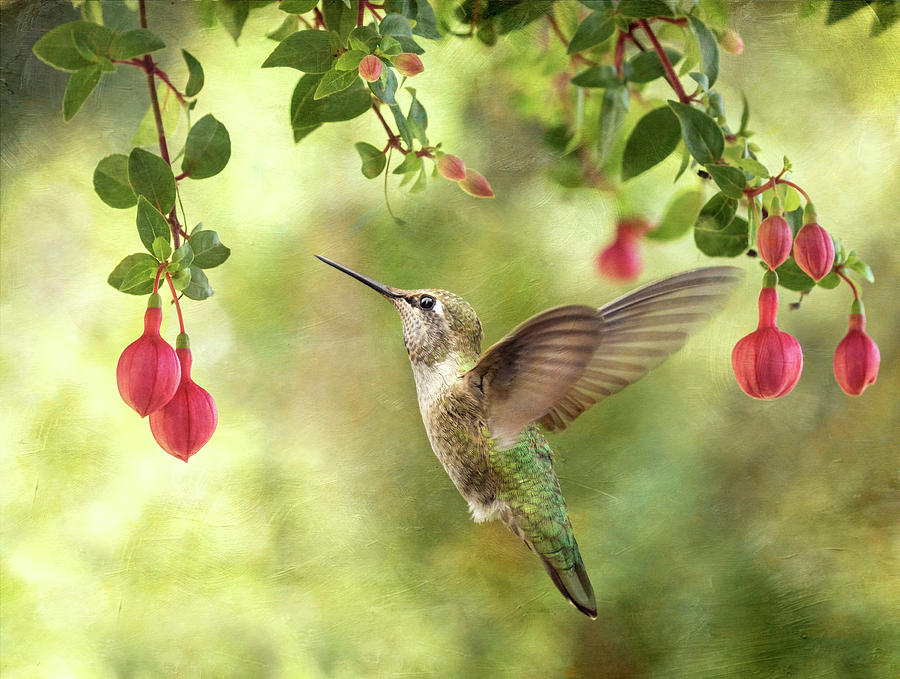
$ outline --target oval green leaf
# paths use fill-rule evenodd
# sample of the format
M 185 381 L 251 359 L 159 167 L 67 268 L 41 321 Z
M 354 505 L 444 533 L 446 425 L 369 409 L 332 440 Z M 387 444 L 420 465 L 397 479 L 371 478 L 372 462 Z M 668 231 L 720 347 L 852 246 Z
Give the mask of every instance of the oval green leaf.
M 625 74 L 628 81 L 635 83 L 644 83 L 649 82 L 665 75 L 665 69 L 656 51 L 648 51 L 639 53 L 625 64 Z M 670 62 L 674 65 L 681 59 L 681 54 L 675 50 L 668 48 L 663 48 Z
M 746 179 L 742 170 L 724 165 L 708 165 L 706 169 L 726 197 L 738 200 L 742 198 L 744 189 L 746 186 Z
M 114 59 L 127 60 L 164 48 L 166 44 L 157 36 L 146 29 L 135 29 L 114 35 L 110 45 L 109 56 Z
M 142 295 L 151 293 L 158 263 L 151 255 L 144 253 L 134 253 L 124 258 L 114 269 L 110 274 L 107 281 L 114 288 L 128 294 Z M 128 286 L 124 285 L 128 278 Z
M 137 202 L 137 198 L 128 180 L 128 157 L 123 154 L 113 154 L 101 160 L 94 171 L 93 182 L 95 191 L 106 204 L 113 208 L 124 209 L 134 206 Z
M 193 253 L 192 267 L 196 266 L 203 269 L 213 268 L 225 262 L 230 254 L 230 250 L 220 242 L 217 232 L 205 229 L 192 233 L 189 240 Z
M 601 12 L 593 12 L 580 23 L 568 45 L 567 54 L 574 54 L 594 46 L 610 38 L 614 32 L 615 24 L 608 14 Z
M 661 162 L 676 149 L 681 138 L 680 126 L 678 119 L 668 106 L 663 106 L 647 113 L 637 123 L 628 138 L 623 155 L 622 172 L 623 182 L 642 173 Z
M 63 98 L 63 116 L 65 121 L 69 121 L 77 112 L 98 83 L 101 75 L 101 68 L 99 64 L 93 64 L 74 72 L 69 79 Z
M 190 179 L 202 179 L 216 175 L 227 165 L 231 152 L 231 147 L 229 134 L 225 126 L 210 114 L 206 114 L 191 129 L 186 140 L 184 156 L 182 163 L 182 170 Z
M 168 213 L 174 207 L 175 199 L 175 180 L 170 167 L 161 157 L 140 148 L 136 148 L 131 151 L 128 161 L 128 175 L 129 181 L 135 193 L 143 196 L 162 213 Z
M 699 250 L 709 256 L 734 257 L 740 255 L 749 247 L 748 234 L 748 223 L 743 219 L 737 216 L 726 226 L 719 230 L 703 228 L 698 224 L 694 230 L 694 237 L 695 243 Z
M 138 206 L 136 220 L 136 225 L 140 239 L 149 252 L 155 255 L 161 260 L 168 256 L 159 256 L 153 244 L 159 239 L 164 239 L 168 245 L 170 236 L 170 226 L 165 218 L 142 194 L 138 199 Z
M 386 158 L 384 153 L 379 149 L 370 144 L 363 142 L 356 142 L 355 147 L 362 161 L 361 172 L 365 177 L 370 179 L 379 176 L 384 169 L 386 164 Z
M 190 272 L 190 280 L 186 287 L 182 291 L 186 297 L 193 300 L 200 301 L 206 299 L 214 294 L 207 277 L 204 271 L 197 266 L 192 265 L 186 270 Z
M 678 117 L 681 124 L 683 138 L 688 149 L 693 157 L 701 164 L 706 165 L 714 162 L 720 158 L 724 149 L 724 134 L 715 120 L 705 113 L 688 105 L 669 100 L 668 104 Z
M 671 198 L 658 225 L 646 234 L 646 238 L 663 241 L 669 241 L 677 239 L 686 234 L 695 223 L 703 202 L 703 195 L 700 191 L 691 189 L 677 194 Z
M 706 89 L 713 86 L 718 76 L 719 64 L 719 58 L 717 42 L 715 37 L 702 21 L 690 13 L 687 17 L 690 24 L 691 29 L 695 36 L 698 43 L 701 61 L 702 72 L 708 77 L 708 86 L 703 89 Z
M 108 28 L 95 23 L 84 21 L 75 21 L 56 26 L 39 39 L 32 49 L 38 58 L 54 68 L 66 71 L 76 71 L 93 64 L 97 56 L 107 56 L 113 33 Z
M 289 67 L 308 73 L 324 73 L 329 70 L 334 59 L 335 44 L 332 37 L 327 31 L 313 30 L 297 31 L 283 40 L 263 63 L 262 68 L 281 67 Z
M 185 95 L 189 97 L 196 96 L 201 90 L 204 84 L 204 72 L 202 66 L 198 60 L 186 50 L 182 49 L 182 55 L 187 66 L 189 74 L 187 85 L 185 87 Z

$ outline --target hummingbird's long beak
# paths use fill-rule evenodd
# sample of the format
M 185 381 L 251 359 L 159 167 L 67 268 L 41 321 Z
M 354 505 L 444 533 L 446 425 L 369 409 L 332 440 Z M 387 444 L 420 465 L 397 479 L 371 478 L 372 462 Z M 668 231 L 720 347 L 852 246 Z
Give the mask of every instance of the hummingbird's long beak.
M 391 298 L 401 298 L 404 296 L 392 288 L 354 271 L 322 256 L 315 255 L 318 259 L 356 279 L 385 296 Z

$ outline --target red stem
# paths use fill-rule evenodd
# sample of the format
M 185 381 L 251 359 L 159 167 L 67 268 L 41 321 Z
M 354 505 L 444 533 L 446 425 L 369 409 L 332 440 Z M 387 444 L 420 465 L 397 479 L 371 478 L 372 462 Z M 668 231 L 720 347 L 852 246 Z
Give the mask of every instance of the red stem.
M 171 167 L 171 163 L 168 150 L 154 78 L 156 69 L 150 53 L 143 56 L 144 68 L 146 74 L 158 140 L 161 156 L 166 163 Z M 174 248 L 177 249 L 180 245 L 180 239 L 177 218 L 174 207 L 169 217 L 170 225 L 173 234 Z M 147 29 L 146 0 L 139 0 L 139 12 L 141 28 Z
M 167 265 L 167 262 L 163 262 L 158 267 L 154 283 L 153 293 L 158 293 L 159 281 L 161 276 Z
M 686 94 L 680 82 L 668 57 L 646 19 L 640 19 L 637 23 L 646 33 L 659 57 L 671 85 L 682 103 L 689 104 L 691 100 Z
M 316 28 L 322 27 L 326 29 L 326 25 L 322 13 L 318 7 L 314 7 L 314 24 Z
M 624 54 L 626 33 L 622 32 L 619 32 L 616 43 L 614 54 L 614 63 L 616 72 L 619 77 L 623 77 L 623 60 Z
M 545 16 L 551 28 L 556 35 L 563 44 L 564 46 L 568 47 L 569 42 L 561 30 L 553 15 L 549 14 Z
M 180 331 L 183 335 L 185 333 L 185 329 L 181 310 L 178 298 L 178 294 L 173 285 L 170 274 L 167 272 L 165 275 L 166 280 L 170 288 L 177 313 L 179 323 Z
M 669 23 L 677 25 L 683 26 L 687 24 L 687 19 L 683 18 L 677 19 L 673 18 L 661 17 L 653 17 L 656 19 Z
M 775 177 L 770 178 L 767 182 L 760 186 L 752 189 L 745 189 L 744 192 L 747 197 L 751 198 L 762 193 L 778 184 L 783 184 L 788 185 L 794 188 L 803 195 L 807 202 L 811 202 L 809 195 L 800 187 L 796 184 L 787 180 L 781 179 L 781 174 L 785 174 L 783 170 L 782 173 Z
M 358 27 L 363 25 L 364 18 L 364 14 L 367 3 L 363 0 L 359 0 L 358 6 L 357 23 Z
M 841 278 L 850 286 L 854 296 L 854 301 L 859 299 L 858 291 L 855 285 L 852 281 L 847 275 L 843 273 L 842 267 L 838 266 L 833 269 L 836 274 Z
M 809 195 L 800 187 L 796 184 L 790 181 L 776 178 L 775 183 L 778 184 L 784 184 L 792 187 L 796 190 L 803 195 L 807 202 L 811 202 Z
M 398 135 L 394 134 L 379 109 L 377 102 L 373 100 L 372 104 L 372 108 L 383 126 L 388 136 L 388 142 L 385 151 L 392 147 L 393 147 L 405 155 L 409 153 L 409 150 L 404 150 L 400 144 Z

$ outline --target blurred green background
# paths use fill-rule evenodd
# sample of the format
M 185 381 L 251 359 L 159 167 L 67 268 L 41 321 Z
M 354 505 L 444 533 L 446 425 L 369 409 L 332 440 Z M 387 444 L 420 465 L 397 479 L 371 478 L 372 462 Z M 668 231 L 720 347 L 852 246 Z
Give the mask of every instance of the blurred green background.
M 791 395 L 769 404 L 750 400 L 736 386 L 728 360 L 733 343 L 756 326 L 757 264 L 737 260 L 750 274 L 725 313 L 651 376 L 581 417 L 570 430 L 553 438 L 561 481 L 599 604 L 599 619 L 592 623 L 561 599 L 536 559 L 499 523 L 477 526 L 428 446 L 396 314 L 379 296 L 313 259 L 318 252 L 398 287 L 442 287 L 463 295 L 479 311 L 490 344 L 531 314 L 562 303 L 600 304 L 623 291 L 596 277 L 592 259 L 611 235 L 617 206 L 607 193 L 563 189 L 548 179 L 549 156 L 536 126 L 509 109 L 523 88 L 549 88 L 549 77 L 515 39 L 491 49 L 463 39 L 426 44 L 425 73 L 414 82 L 431 117 L 430 135 L 490 178 L 498 198 L 479 202 L 440 179 L 417 197 L 391 190 L 392 205 L 409 224 L 399 227 L 384 215 L 381 181 L 363 180 L 351 141 L 384 142 L 374 116 L 322 128 L 294 147 L 287 109 L 296 71 L 257 68 L 275 44 L 262 36 L 279 23 L 276 7 L 252 12 L 237 48 L 223 29 L 201 29 L 188 3 L 152 2 L 149 26 L 166 40 L 161 64 L 181 83 L 186 76 L 176 46 L 191 50 L 207 70 L 196 116 L 212 111 L 230 130 L 234 154 L 226 170 L 210 180 L 181 182 L 188 221 L 216 229 L 234 252 L 226 265 L 211 272 L 212 300 L 183 303 L 197 382 L 214 394 L 221 416 L 215 437 L 187 466 L 165 454 L 116 391 L 115 366 L 120 351 L 140 333 L 144 300 L 114 292 L 105 277 L 123 255 L 140 250 L 132 212 L 107 208 L 92 191 L 91 174 L 102 156 L 124 151 L 146 107 L 146 80 L 125 68 L 107 79 L 70 124 L 59 113 L 66 79 L 29 53 L 37 36 L 75 14 L 62 2 L 4 3 L 2 34 L 2 387 L 2 554 L 0 664 L 4 677 L 894 677 L 900 673 L 897 438 L 900 433 L 897 222 L 900 64 L 897 29 L 871 40 L 866 11 L 827 30 L 821 14 L 801 21 L 795 2 L 732 3 L 732 22 L 747 44 L 742 57 L 722 55 L 721 89 L 733 117 L 746 90 L 769 168 L 791 157 L 795 179 L 814 196 L 821 222 L 873 265 L 879 283 L 864 290 L 870 332 L 883 352 L 880 379 L 860 398 L 845 397 L 831 375 L 832 352 L 846 330 L 849 291 L 817 291 L 792 313 L 784 291 L 780 325 L 800 340 L 806 357 L 803 378 Z M 688 240 L 647 245 L 645 280 L 708 263 Z M 671 192 L 672 167 L 665 165 L 637 181 L 628 201 L 656 218 Z M 106 19 L 136 27 L 135 15 L 119 8 Z M 177 321 L 168 308 L 162 331 L 173 342 Z

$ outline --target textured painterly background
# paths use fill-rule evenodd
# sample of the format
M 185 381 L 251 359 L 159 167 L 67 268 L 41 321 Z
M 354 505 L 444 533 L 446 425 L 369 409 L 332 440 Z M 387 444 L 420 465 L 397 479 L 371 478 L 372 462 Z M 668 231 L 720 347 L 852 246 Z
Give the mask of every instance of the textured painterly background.
M 2 514 L 0 668 L 9 679 L 40 677 L 893 677 L 900 672 L 897 444 L 900 428 L 897 201 L 900 182 L 900 53 L 897 28 L 871 40 L 866 10 L 827 30 L 821 14 L 801 21 L 795 2 L 733 2 L 732 19 L 748 47 L 741 58 L 723 54 L 720 84 L 733 117 L 744 90 L 770 168 L 789 155 L 798 181 L 813 194 L 823 224 L 858 250 L 877 272 L 877 286 L 864 286 L 871 333 L 883 351 L 880 380 L 860 398 L 847 398 L 833 380 L 830 356 L 846 329 L 848 291 L 817 292 L 780 321 L 804 346 L 805 372 L 793 394 L 772 403 L 754 402 L 738 390 L 729 367 L 730 347 L 755 326 L 756 262 L 737 261 L 750 275 L 726 311 L 666 365 L 554 437 L 560 477 L 600 607 L 597 622 L 580 615 L 557 594 L 537 560 L 500 525 L 476 526 L 427 445 L 396 315 L 377 295 L 312 259 L 319 252 L 400 287 L 444 287 L 465 296 L 480 313 L 490 343 L 531 314 L 561 302 L 599 304 L 622 291 L 595 276 L 592 257 L 610 236 L 616 205 L 598 191 L 561 189 L 547 178 L 548 157 L 536 128 L 510 111 L 511 101 L 548 78 L 516 39 L 490 49 L 460 40 L 431 45 L 416 85 L 431 115 L 430 134 L 490 177 L 498 199 L 475 201 L 444 180 L 414 198 L 392 190 L 393 208 L 409 222 L 400 227 L 384 217 L 381 183 L 362 179 L 351 141 L 382 142 L 374 116 L 321 129 L 294 147 L 286 120 L 295 71 L 257 68 L 274 45 L 261 36 L 278 24 L 276 8 L 253 12 L 237 48 L 223 30 L 201 30 L 187 2 L 152 2 L 149 23 L 172 46 L 188 47 L 207 67 L 198 113 L 213 112 L 230 130 L 234 156 L 215 179 L 182 183 L 187 218 L 217 230 L 234 254 L 212 277 L 216 297 L 184 306 L 195 355 L 194 377 L 216 397 L 221 420 L 213 441 L 186 465 L 157 449 L 146 425 L 117 396 L 114 367 L 119 353 L 140 331 L 144 300 L 115 292 L 104 279 L 120 257 L 139 248 L 132 213 L 105 207 L 92 191 L 91 172 L 101 157 L 124 150 L 147 104 L 144 78 L 126 70 L 108 78 L 69 125 L 59 114 L 65 79 L 29 53 L 36 37 L 75 13 L 63 2 L 2 2 L 2 355 Z M 689 242 L 647 246 L 645 280 L 706 263 Z M 670 191 L 674 167 L 667 164 L 633 183 L 631 205 L 657 217 Z M 161 61 L 180 82 L 185 76 L 176 49 L 167 49 Z M 168 309 L 163 332 L 174 341 L 176 319 Z

